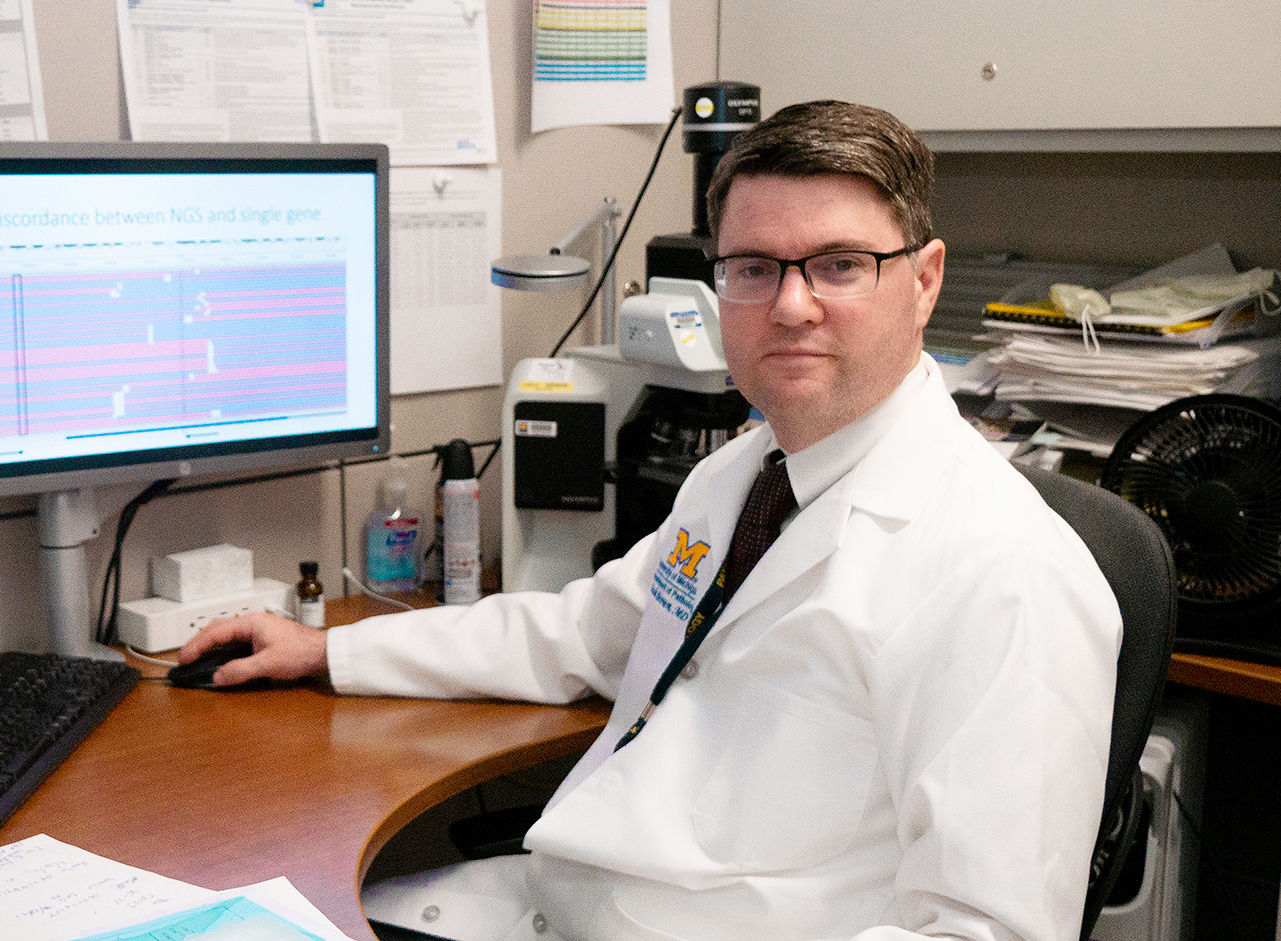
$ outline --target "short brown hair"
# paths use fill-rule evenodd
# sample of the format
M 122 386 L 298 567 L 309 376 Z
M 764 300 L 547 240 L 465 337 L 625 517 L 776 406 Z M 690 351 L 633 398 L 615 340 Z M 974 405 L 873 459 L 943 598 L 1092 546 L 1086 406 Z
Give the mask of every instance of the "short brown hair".
M 849 173 L 867 178 L 881 190 L 908 245 L 922 246 L 932 238 L 929 204 L 933 179 L 934 156 L 914 132 L 886 110 L 829 99 L 788 106 L 737 136 L 715 170 L 707 191 L 708 222 L 713 238 L 718 235 L 724 203 L 735 176 L 756 174 L 799 177 Z

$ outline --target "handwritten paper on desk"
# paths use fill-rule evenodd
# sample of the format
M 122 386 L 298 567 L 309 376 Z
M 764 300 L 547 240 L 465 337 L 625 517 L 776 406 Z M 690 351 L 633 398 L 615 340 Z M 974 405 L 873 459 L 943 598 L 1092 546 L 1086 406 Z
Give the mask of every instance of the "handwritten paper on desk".
M 141 918 L 177 903 L 189 906 L 209 900 L 214 892 L 109 860 L 41 834 L 0 848 L 0 935 L 31 941 L 69 941 L 134 914 Z
M 196 938 L 200 941 L 351 941 L 283 876 L 240 888 L 215 892 L 106 859 L 41 834 L 0 848 L 0 938 L 33 941 L 167 941 Z

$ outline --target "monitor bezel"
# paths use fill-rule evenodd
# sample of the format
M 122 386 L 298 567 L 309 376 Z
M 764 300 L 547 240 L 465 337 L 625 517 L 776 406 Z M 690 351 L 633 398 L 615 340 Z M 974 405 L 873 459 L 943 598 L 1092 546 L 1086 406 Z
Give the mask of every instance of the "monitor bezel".
M 357 429 L 9 463 L 0 465 L 0 496 L 31 494 L 138 481 L 325 465 L 348 459 L 384 456 L 390 452 L 390 317 L 389 156 L 384 144 L 121 142 L 0 142 L 0 175 L 76 172 L 80 173 L 215 172 L 269 173 L 308 169 L 312 172 L 372 171 L 375 185 L 375 313 L 376 425 Z

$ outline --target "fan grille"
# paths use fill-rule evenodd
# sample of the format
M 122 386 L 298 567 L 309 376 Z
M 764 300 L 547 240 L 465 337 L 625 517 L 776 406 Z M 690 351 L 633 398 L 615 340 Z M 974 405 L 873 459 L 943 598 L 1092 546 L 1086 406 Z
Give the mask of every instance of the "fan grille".
M 1257 400 L 1231 395 L 1210 395 L 1179 400 L 1142 418 L 1123 436 L 1105 466 L 1101 483 L 1145 511 L 1163 529 L 1173 552 L 1180 598 L 1226 610 L 1265 604 L 1281 595 L 1281 411 Z

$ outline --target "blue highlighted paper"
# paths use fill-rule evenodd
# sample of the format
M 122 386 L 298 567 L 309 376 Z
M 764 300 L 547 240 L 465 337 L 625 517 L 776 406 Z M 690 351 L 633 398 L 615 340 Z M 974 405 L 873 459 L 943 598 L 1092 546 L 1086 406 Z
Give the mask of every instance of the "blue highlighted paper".
M 324 941 L 320 938 L 244 897 L 236 897 L 211 903 L 134 926 L 85 937 L 79 941 L 182 941 L 210 936 L 210 941 L 285 941 Z

